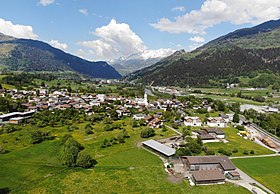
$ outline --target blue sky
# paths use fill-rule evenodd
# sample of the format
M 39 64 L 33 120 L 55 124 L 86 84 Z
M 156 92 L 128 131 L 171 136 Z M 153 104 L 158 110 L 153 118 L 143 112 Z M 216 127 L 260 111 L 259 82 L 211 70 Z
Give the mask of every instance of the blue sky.
M 1 0 L 0 5 L 0 32 L 17 37 L 37 39 L 47 42 L 54 46 L 63 50 L 90 60 L 111 60 L 134 53 L 145 51 L 155 53 L 159 49 L 169 51 L 167 52 L 180 49 L 191 50 L 213 39 L 239 28 L 250 27 L 267 20 L 280 18 L 280 0 L 274 0 L 185 0 Z

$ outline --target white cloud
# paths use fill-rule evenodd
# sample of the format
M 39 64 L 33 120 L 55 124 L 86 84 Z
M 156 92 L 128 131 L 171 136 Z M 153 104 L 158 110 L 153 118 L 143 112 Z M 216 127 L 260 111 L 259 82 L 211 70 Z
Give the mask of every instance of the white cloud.
M 66 51 L 64 50 L 67 50 L 68 46 L 66 43 L 61 43 L 57 40 L 52 40 L 48 42 L 50 43 L 49 44 L 56 48 Z
M 185 11 L 185 7 L 183 6 L 180 6 L 172 8 L 172 11 L 176 11 L 183 12 Z
M 47 6 L 54 3 L 56 1 L 54 0 L 40 0 L 39 3 L 40 5 Z
M 164 31 L 172 33 L 185 33 L 200 34 L 204 34 L 206 29 L 215 25 L 219 24 L 223 22 L 229 22 L 236 25 L 247 24 L 245 23 L 255 24 L 263 22 L 272 19 L 278 19 L 280 16 L 280 1 L 276 0 L 233 0 L 205 0 L 200 9 L 198 10 L 194 10 L 181 16 L 176 17 L 174 22 L 167 18 L 161 18 L 157 23 L 151 24 L 154 28 Z
M 196 43 L 201 43 L 205 41 L 205 39 L 203 37 L 199 36 L 193 36 L 195 37 L 191 37 L 189 40 Z
M 27 38 L 34 39 L 38 38 L 38 34 L 37 36 L 33 31 L 33 30 L 32 26 L 28 26 L 16 24 L 14 24 L 10 21 L 5 21 L 4 19 L 0 18 L 0 32 L 4 34 L 12 36 L 18 38 Z
M 86 9 L 79 9 L 79 12 L 84 15 L 87 16 L 88 14 L 88 10 Z
M 85 47 L 89 49 L 86 54 L 82 53 L 87 59 L 91 54 L 91 60 L 93 57 L 100 59 L 112 60 L 120 57 L 129 55 L 133 53 L 137 53 L 147 49 L 140 37 L 131 30 L 129 25 L 125 23 L 117 23 L 113 18 L 108 25 L 97 28 L 93 34 L 97 37 L 97 40 L 85 41 L 78 42 L 78 44 Z

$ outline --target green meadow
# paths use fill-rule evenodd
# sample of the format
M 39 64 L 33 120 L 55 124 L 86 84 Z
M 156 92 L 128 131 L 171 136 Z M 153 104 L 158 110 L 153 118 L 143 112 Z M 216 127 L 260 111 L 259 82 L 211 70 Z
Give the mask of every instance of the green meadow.
M 234 159 L 232 160 L 235 165 L 250 176 L 258 181 L 262 184 L 270 189 L 274 192 L 276 193 L 280 193 L 280 157 L 278 156 L 276 157 L 270 157 L 254 158 Z
M 255 143 L 250 140 L 244 138 L 238 135 L 237 136 L 238 131 L 237 129 L 231 126 L 230 127 L 222 129 L 225 132 L 227 143 L 219 142 L 208 143 L 204 144 L 209 150 L 214 150 L 216 154 L 217 153 L 218 153 L 219 148 L 221 148 L 227 151 L 231 151 L 236 148 L 239 151 L 236 153 L 232 153 L 232 156 L 240 156 L 245 155 L 242 153 L 246 150 L 249 152 L 248 155 L 253 155 L 249 153 L 251 152 L 249 151 L 254 150 L 254 155 L 273 154 L 274 152 Z
M 138 146 L 138 143 L 145 140 L 140 137 L 141 128 L 132 128 L 130 124 L 132 119 L 128 118 L 117 122 L 122 122 L 124 127 L 130 136 L 125 143 L 113 145 L 107 148 L 100 148 L 102 141 L 106 138 L 114 137 L 120 132 L 119 130 L 107 131 L 103 130 L 104 125 L 100 123 L 94 124 L 94 134 L 90 135 L 85 135 L 83 128 L 88 123 L 75 124 L 80 128 L 72 132 L 68 132 L 67 127 L 49 127 L 41 128 L 42 131 L 50 131 L 52 135 L 57 137 L 53 140 L 45 141 L 39 144 L 34 145 L 30 144 L 30 131 L 37 130 L 36 127 L 28 125 L 21 130 L 11 133 L 1 135 L 0 145 L 10 151 L 9 153 L 0 155 L 0 191 L 10 191 L 13 193 L 113 193 L 218 193 L 238 193 L 250 193 L 243 188 L 230 184 L 207 186 L 192 187 L 187 180 L 174 183 L 169 181 L 168 175 L 164 170 L 163 163 L 158 156 L 154 155 Z M 96 166 L 90 169 L 74 168 L 69 168 L 62 165 L 60 159 L 61 144 L 60 140 L 62 136 L 71 133 L 74 138 L 85 147 L 85 148 L 98 162 Z M 153 139 L 158 139 L 175 135 L 173 131 L 168 130 L 163 133 L 160 129 L 156 129 L 156 135 Z

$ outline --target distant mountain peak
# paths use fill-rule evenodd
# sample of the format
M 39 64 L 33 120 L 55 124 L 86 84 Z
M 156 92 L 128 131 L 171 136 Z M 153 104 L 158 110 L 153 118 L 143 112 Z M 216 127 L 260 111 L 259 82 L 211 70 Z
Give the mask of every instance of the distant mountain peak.
M 110 64 L 118 70 L 122 75 L 126 75 L 133 72 L 143 68 L 147 67 L 156 63 L 162 59 L 171 55 L 175 52 L 173 49 L 166 49 L 148 50 L 144 50 L 141 52 L 132 54 L 128 56 L 123 56 L 116 60 L 110 62 Z

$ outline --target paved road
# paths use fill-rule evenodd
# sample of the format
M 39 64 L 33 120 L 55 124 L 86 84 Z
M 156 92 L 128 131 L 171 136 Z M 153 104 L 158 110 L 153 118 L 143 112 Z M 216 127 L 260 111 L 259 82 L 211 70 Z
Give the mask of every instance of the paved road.
M 240 156 L 228 157 L 231 159 L 246 158 L 254 158 L 265 157 L 269 157 L 280 156 L 279 154 L 269 154 L 265 155 L 260 155 L 246 156 Z

